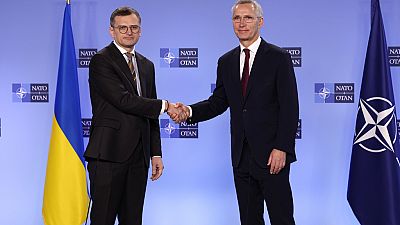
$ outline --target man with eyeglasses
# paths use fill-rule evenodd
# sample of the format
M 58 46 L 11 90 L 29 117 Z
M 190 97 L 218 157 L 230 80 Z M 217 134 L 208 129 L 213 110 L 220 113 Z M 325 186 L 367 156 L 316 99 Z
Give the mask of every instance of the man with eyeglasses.
M 222 114 L 229 106 L 231 119 L 231 151 L 234 179 L 240 215 L 241 225 L 264 225 L 264 200 L 268 210 L 271 225 L 294 225 L 293 211 L 293 199 L 289 179 L 290 163 L 296 161 L 295 148 L 295 136 L 299 116 L 297 87 L 292 63 L 290 55 L 284 50 L 263 40 L 260 36 L 260 29 L 264 24 L 262 8 L 255 0 L 239 0 L 232 6 L 232 19 L 234 31 L 239 40 L 240 45 L 223 55 L 218 61 L 216 88 L 208 99 L 189 106 L 179 105 L 186 112 L 182 118 L 188 117 L 187 122 L 192 123 L 208 120 Z M 174 116 L 174 121 L 180 121 L 182 117 Z
M 141 17 L 137 11 L 129 7 L 122 7 L 115 10 L 110 17 L 110 26 L 109 31 L 114 41 L 92 57 L 89 67 L 89 82 L 93 116 L 89 143 L 84 155 L 87 161 L 90 181 L 90 192 L 93 203 L 90 217 L 92 225 L 114 225 L 117 216 L 119 224 L 130 225 L 142 225 L 142 214 L 149 166 L 151 157 L 152 173 L 151 180 L 156 180 L 162 175 L 163 167 L 161 156 L 161 150 L 160 131 L 158 119 L 159 115 L 165 112 L 178 113 L 176 108 L 165 100 L 158 100 L 156 94 L 154 64 L 134 49 L 141 35 Z

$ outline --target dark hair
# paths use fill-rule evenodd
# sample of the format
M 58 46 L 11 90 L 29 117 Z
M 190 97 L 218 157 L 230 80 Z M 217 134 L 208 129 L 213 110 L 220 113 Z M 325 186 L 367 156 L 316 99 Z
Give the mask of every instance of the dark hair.
M 125 7 L 120 7 L 114 10 L 110 17 L 110 26 L 113 27 L 114 25 L 115 20 L 114 22 L 116 16 L 125 16 L 132 15 L 132 14 L 136 15 L 139 21 L 139 26 L 141 23 L 141 19 L 140 15 L 138 11 L 130 7 L 124 6 Z

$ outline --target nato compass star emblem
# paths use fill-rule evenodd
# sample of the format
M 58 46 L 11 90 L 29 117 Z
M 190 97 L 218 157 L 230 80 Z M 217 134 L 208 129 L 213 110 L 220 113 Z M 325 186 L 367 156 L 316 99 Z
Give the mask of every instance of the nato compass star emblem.
M 27 92 L 23 87 L 19 87 L 21 88 L 18 88 L 15 94 L 16 94 L 19 99 L 25 98 L 25 97 L 27 93 Z
M 392 104 L 392 102 L 385 98 L 379 97 L 373 97 L 366 100 L 360 99 L 359 107 L 358 112 L 358 117 L 362 116 L 364 120 L 364 124 L 360 123 L 360 124 L 356 126 L 356 134 L 355 138 L 354 145 L 358 144 L 360 147 L 369 152 L 376 153 L 384 152 L 385 150 L 389 150 L 394 153 L 394 146 L 393 146 L 396 141 L 397 135 L 396 126 L 395 105 Z M 380 106 L 379 108 L 373 106 Z
M 175 57 L 173 53 L 169 51 L 169 52 L 165 54 L 163 58 L 166 63 L 170 64 L 174 62 L 177 57 Z
M 170 136 L 173 132 L 174 134 L 174 131 L 177 129 L 170 123 L 168 123 L 164 128 L 165 132 L 169 134 Z
M 330 95 L 331 93 L 329 89 L 325 87 L 324 86 L 321 90 L 320 88 L 319 95 L 322 99 L 327 99 Z

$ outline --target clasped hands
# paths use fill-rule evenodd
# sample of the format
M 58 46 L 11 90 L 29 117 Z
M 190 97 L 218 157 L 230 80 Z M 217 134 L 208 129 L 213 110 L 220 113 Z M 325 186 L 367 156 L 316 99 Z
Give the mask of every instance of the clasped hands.
M 187 120 L 187 119 L 190 115 L 190 111 L 188 107 L 182 103 L 178 103 L 168 103 L 168 105 L 167 112 L 170 117 L 175 123 L 179 123 Z

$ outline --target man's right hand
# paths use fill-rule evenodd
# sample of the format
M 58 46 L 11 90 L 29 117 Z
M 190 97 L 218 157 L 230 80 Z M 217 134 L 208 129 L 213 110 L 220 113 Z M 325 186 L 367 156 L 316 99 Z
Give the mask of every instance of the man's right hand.
M 189 113 L 189 108 L 182 103 L 178 103 L 180 102 L 174 104 L 172 103 L 168 103 L 170 104 L 168 107 L 168 114 L 172 120 L 176 123 L 180 123 L 181 122 L 186 121 L 189 116 L 190 112 Z

